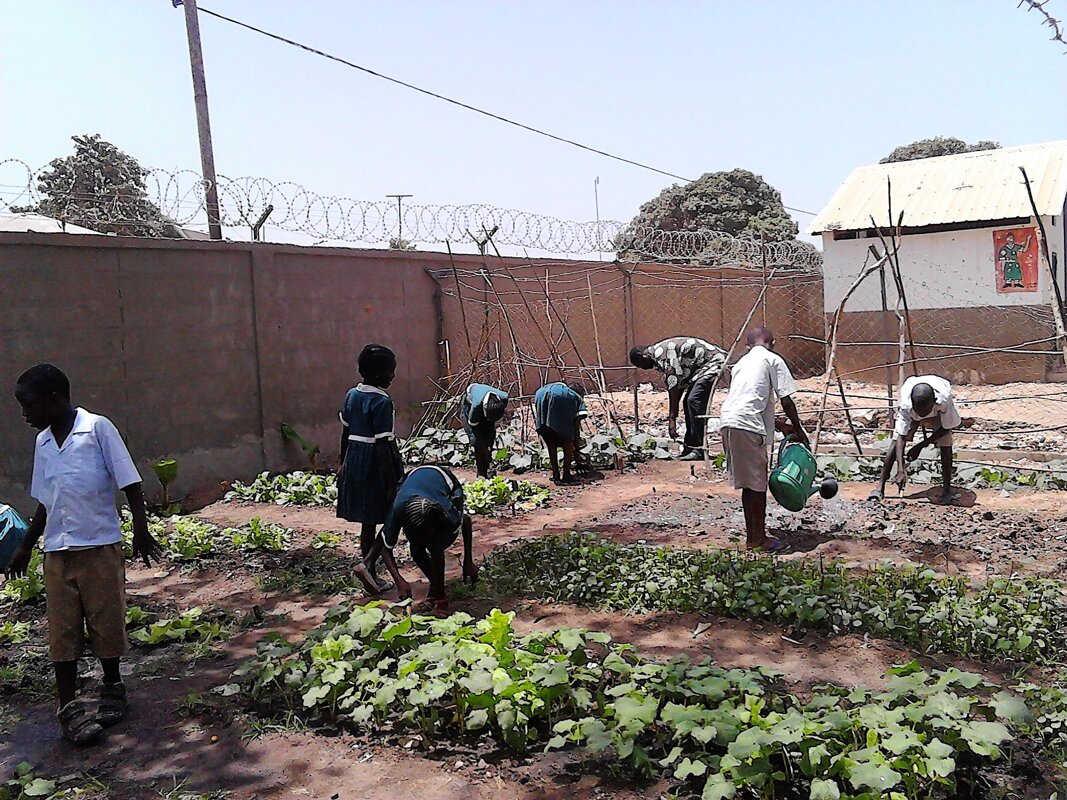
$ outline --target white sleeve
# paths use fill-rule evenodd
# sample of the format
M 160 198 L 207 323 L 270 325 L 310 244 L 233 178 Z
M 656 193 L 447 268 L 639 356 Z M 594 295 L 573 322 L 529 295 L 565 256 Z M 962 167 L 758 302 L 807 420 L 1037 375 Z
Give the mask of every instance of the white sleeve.
M 911 432 L 912 419 L 909 411 L 902 407 L 898 407 L 896 414 L 896 419 L 893 432 L 894 436 L 905 437 Z
M 776 394 L 780 399 L 791 396 L 797 391 L 797 386 L 785 360 L 776 355 L 771 359 L 770 368 L 770 375 L 773 387 Z
M 953 430 L 957 428 L 962 424 L 962 420 L 954 404 L 953 398 L 949 397 L 943 405 L 940 414 L 940 426 L 947 430 Z
M 30 496 L 43 505 L 47 505 L 47 489 L 46 491 L 44 472 L 42 461 L 35 448 L 33 466 L 30 490 Z
M 106 418 L 101 418 L 95 426 L 94 431 L 103 456 L 106 467 L 113 478 L 118 488 L 123 489 L 133 484 L 141 482 L 141 476 L 136 468 L 127 448 L 114 424 Z

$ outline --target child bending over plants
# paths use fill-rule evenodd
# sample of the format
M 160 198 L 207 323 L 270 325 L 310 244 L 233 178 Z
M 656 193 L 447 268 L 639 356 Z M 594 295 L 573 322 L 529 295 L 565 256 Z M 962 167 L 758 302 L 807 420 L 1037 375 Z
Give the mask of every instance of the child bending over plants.
M 415 609 L 441 615 L 448 614 L 449 605 L 445 583 L 445 553 L 462 531 L 464 552 L 462 571 L 464 580 L 475 586 L 479 571 L 472 558 L 472 524 L 470 516 L 464 513 L 464 492 L 459 480 L 447 469 L 436 466 L 420 466 L 411 471 L 401 484 L 380 535 L 363 561 L 356 566 L 355 573 L 369 594 L 376 595 L 382 592 L 371 571 L 371 565 L 380 555 L 393 579 L 400 599 L 410 599 L 411 587 L 400 574 L 392 553 L 402 529 L 408 540 L 413 560 L 430 582 L 427 600 Z
M 506 410 L 509 398 L 506 392 L 486 384 L 473 383 L 468 388 L 464 395 L 461 405 L 461 414 L 463 427 L 473 446 L 478 477 L 484 478 L 488 477 L 491 460 L 491 450 L 496 440 L 496 425 L 502 418 Z
M 579 385 L 569 386 L 561 382 L 546 385 L 537 390 L 534 399 L 535 423 L 537 431 L 547 446 L 553 481 L 557 483 L 574 483 L 571 469 L 577 458 L 582 419 L 588 415 L 584 400 L 584 389 Z M 563 451 L 563 465 L 561 474 L 557 451 L 561 447 Z

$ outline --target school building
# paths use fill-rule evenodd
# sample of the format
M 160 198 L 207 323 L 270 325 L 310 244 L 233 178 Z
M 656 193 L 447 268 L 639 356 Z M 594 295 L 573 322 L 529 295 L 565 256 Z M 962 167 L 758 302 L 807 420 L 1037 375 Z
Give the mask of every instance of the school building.
M 1051 267 L 1062 296 L 1067 296 L 1067 239 L 1063 220 L 1067 205 L 1067 140 L 856 168 L 813 222 L 809 232 L 822 236 L 824 257 L 824 308 L 828 323 L 865 265 L 875 261 L 869 247 L 885 250 L 881 238 L 900 222 L 899 265 L 911 321 L 919 372 L 941 374 L 957 382 L 994 383 L 1043 380 L 1061 375 L 1065 369 L 1056 344 L 1052 308 L 1056 301 L 1053 283 L 1039 256 L 1039 227 L 1042 223 L 1048 240 Z M 898 296 L 892 274 L 874 272 L 847 301 L 839 330 L 838 368 L 846 377 L 869 381 L 895 380 L 896 371 L 884 367 L 898 358 Z M 1032 206 L 1020 167 L 1025 168 L 1033 194 Z

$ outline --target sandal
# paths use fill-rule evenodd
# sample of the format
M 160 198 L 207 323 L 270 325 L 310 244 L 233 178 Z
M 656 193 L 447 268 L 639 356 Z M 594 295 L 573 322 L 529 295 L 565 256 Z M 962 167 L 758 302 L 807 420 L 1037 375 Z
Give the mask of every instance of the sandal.
M 444 618 L 450 615 L 450 605 L 447 597 L 439 598 L 427 598 L 412 607 L 412 613 L 433 615 L 438 618 Z
M 77 746 L 85 746 L 96 742 L 103 734 L 103 729 L 95 718 L 95 711 L 83 700 L 76 699 L 68 703 L 58 711 L 57 716 L 61 725 L 63 737 Z
M 100 702 L 96 718 L 96 722 L 103 727 L 113 726 L 125 718 L 128 710 L 128 704 L 126 687 L 122 682 L 110 683 L 104 682 L 101 687 Z

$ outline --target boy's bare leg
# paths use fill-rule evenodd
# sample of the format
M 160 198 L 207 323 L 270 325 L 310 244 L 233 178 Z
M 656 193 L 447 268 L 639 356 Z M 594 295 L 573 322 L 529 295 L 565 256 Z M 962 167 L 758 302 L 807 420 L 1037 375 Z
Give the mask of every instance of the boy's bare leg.
M 491 460 L 490 455 L 490 451 L 488 446 L 476 443 L 474 446 L 474 452 L 476 465 L 477 475 L 482 478 L 488 477 L 489 469 Z
M 61 709 L 76 698 L 77 666 L 77 661 L 53 662 L 59 706 Z
M 553 481 L 560 482 L 560 472 L 556 441 L 554 436 L 551 437 L 546 435 L 542 437 L 546 444 L 548 451 L 550 467 Z
M 571 464 L 573 463 L 575 452 L 575 441 L 572 439 L 564 439 L 562 444 L 563 448 L 563 460 L 562 483 L 568 483 L 575 482 L 571 471 Z
M 360 546 L 361 554 L 371 572 L 374 574 L 378 559 L 378 554 L 372 561 L 368 559 L 376 540 L 376 524 L 365 522 L 362 525 L 360 535 Z
M 429 553 L 430 565 L 431 569 L 428 575 L 430 582 L 430 587 L 428 595 L 429 599 L 440 601 L 447 601 L 447 595 L 445 585 L 445 556 L 444 551 L 434 550 Z
M 940 499 L 942 503 L 951 503 L 958 499 L 958 495 L 952 492 L 951 481 L 953 466 L 953 451 L 952 447 L 939 447 L 941 459 L 942 473 L 942 484 L 943 490 Z
M 747 543 L 749 549 L 763 547 L 766 542 L 765 520 L 766 516 L 766 492 L 758 492 L 748 489 L 742 489 L 742 501 L 746 523 Z

